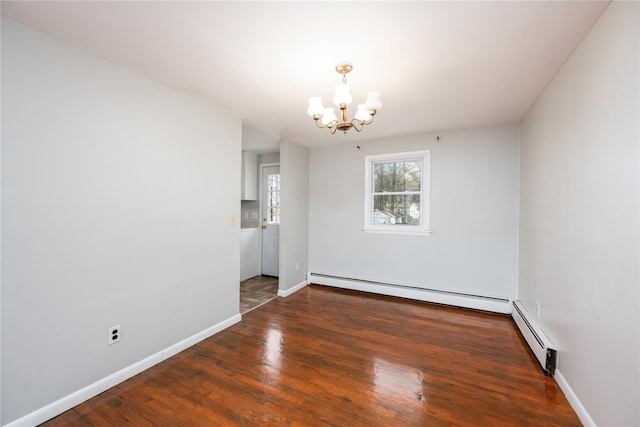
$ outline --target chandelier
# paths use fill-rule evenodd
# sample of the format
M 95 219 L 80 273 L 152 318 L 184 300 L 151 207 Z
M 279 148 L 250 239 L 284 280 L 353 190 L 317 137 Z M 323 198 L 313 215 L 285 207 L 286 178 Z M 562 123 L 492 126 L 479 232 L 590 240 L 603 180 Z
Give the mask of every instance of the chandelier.
M 337 118 L 333 108 L 324 108 L 320 97 L 310 97 L 307 112 L 314 120 L 316 124 L 319 128 L 328 128 L 333 135 L 338 129 L 346 135 L 349 130 L 353 128 L 358 132 L 361 132 L 365 125 L 371 124 L 378 110 L 382 107 L 379 92 L 368 92 L 366 102 L 358 105 L 356 113 L 353 119 L 349 122 L 347 106 L 352 102 L 352 97 L 349 91 L 349 86 L 347 83 L 346 74 L 352 71 L 353 67 L 349 62 L 337 63 L 336 71 L 342 75 L 342 80 L 336 87 L 336 91 L 333 100 L 334 104 L 340 109 L 341 121 Z

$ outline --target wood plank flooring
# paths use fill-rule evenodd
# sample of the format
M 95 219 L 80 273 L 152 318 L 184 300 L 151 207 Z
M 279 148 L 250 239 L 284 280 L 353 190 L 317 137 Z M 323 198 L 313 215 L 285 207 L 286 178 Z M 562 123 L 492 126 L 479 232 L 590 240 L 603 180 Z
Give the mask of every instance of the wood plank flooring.
M 277 298 L 243 316 L 243 321 L 47 422 L 45 426 L 226 426 L 245 425 L 304 426 L 577 426 L 581 424 L 554 380 L 545 376 L 515 327 L 510 317 L 311 285 L 286 298 Z

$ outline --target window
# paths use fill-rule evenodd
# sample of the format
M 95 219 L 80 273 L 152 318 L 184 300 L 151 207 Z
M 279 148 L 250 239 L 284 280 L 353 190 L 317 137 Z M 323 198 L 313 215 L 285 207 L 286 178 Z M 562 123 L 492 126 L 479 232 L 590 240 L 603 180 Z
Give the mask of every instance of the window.
M 365 214 L 364 231 L 398 233 L 430 233 L 429 226 L 429 190 L 430 152 L 427 150 L 414 152 L 380 155 L 365 156 Z
M 275 174 L 269 174 L 267 177 L 267 220 L 267 224 L 271 225 L 275 224 L 280 225 L 280 173 Z

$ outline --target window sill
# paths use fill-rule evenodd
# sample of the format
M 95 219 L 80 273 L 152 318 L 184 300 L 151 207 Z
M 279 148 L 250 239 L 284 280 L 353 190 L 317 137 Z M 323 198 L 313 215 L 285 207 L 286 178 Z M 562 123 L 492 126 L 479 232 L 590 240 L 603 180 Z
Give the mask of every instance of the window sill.
M 432 234 L 432 230 L 411 230 L 403 229 L 405 230 L 390 229 L 368 228 L 363 228 L 362 231 L 366 233 L 382 234 L 397 235 L 407 235 L 424 236 L 428 236 Z

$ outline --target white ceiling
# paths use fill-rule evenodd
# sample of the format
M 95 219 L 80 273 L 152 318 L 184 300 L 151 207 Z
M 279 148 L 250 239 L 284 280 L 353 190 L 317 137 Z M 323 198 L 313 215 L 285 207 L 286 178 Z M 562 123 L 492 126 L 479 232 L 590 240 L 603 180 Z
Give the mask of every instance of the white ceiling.
M 592 1 L 476 2 L 198 2 L 183 1 L 25 2 L 2 1 L 2 12 L 7 15 L 165 85 L 212 101 L 220 108 L 244 119 L 247 135 L 244 148 L 259 152 L 273 151 L 280 139 L 288 139 L 310 147 L 353 141 L 517 122 L 521 119 L 609 3 Z M 306 112 L 308 96 L 321 96 L 326 107 L 331 102 L 335 85 L 341 78 L 333 69 L 339 61 L 350 61 L 355 68 L 348 76 L 355 104 L 364 102 L 366 91 L 380 90 L 383 106 L 373 124 L 360 133 L 346 136 L 317 128 Z

